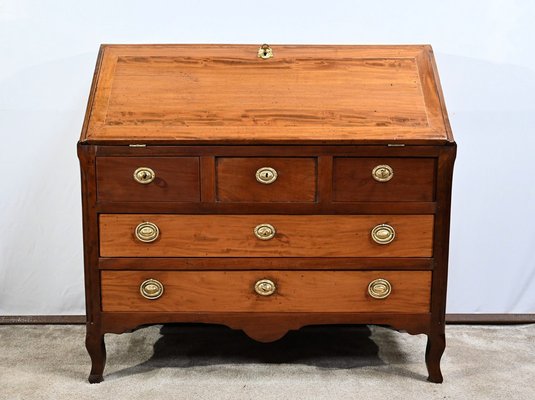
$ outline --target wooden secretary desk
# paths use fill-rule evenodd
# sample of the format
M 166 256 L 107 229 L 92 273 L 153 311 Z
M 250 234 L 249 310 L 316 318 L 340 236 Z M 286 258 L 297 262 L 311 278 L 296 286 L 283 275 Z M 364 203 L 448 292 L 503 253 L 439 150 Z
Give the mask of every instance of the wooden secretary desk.
M 445 347 L 444 322 L 446 294 L 451 181 L 456 151 L 430 46 L 151 45 L 103 45 L 99 55 L 78 150 L 82 174 L 87 324 L 86 345 L 92 361 L 89 382 L 101 382 L 105 363 L 104 333 L 123 333 L 143 325 L 176 322 L 217 323 L 240 329 L 255 340 L 267 342 L 281 338 L 287 331 L 314 324 L 380 324 L 429 337 L 425 357 L 430 382 L 441 382 L 440 359 Z

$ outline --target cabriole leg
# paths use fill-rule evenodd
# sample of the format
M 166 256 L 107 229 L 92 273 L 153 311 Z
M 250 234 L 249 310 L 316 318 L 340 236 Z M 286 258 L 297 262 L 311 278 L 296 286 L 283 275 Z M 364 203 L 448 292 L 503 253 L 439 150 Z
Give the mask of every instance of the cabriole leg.
M 428 340 L 427 342 L 425 359 L 428 372 L 428 381 L 436 383 L 443 383 L 443 378 L 440 367 L 440 361 L 442 356 L 445 349 L 445 333 L 439 334 L 428 334 Z
M 86 348 L 91 359 L 92 365 L 90 374 L 87 380 L 91 383 L 99 383 L 103 381 L 103 371 L 105 366 L 106 356 L 106 352 L 104 338 L 104 334 L 98 329 L 93 326 L 88 326 L 86 336 Z

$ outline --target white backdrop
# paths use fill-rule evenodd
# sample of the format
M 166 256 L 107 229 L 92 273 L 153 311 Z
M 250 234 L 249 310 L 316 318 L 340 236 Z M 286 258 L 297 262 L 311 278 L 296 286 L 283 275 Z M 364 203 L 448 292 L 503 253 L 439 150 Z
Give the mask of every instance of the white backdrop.
M 458 1 L 294 1 L 126 1 L 98 0 L 84 1 L 0 0 L 0 315 L 47 314 L 84 314 L 80 186 L 75 144 L 80 131 L 99 43 L 306 43 L 329 44 L 430 43 L 434 47 L 453 130 L 459 145 L 454 185 L 448 313 L 535 313 L 535 98 L 535 2 L 506 0 Z

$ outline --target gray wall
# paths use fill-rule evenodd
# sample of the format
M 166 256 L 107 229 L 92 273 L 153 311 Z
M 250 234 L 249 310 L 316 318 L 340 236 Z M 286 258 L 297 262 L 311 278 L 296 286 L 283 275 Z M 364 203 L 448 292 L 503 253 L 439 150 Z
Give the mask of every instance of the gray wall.
M 411 43 L 431 43 L 434 47 L 453 129 L 459 146 L 454 186 L 448 313 L 535 313 L 535 182 L 533 165 L 535 148 L 535 24 L 535 2 L 510 0 L 429 2 L 425 1 L 265 1 L 58 1 L 3 0 L 0 5 L 0 315 L 39 314 L 78 314 L 84 311 L 80 187 L 75 145 L 81 127 L 99 43 L 320 43 L 324 44 Z

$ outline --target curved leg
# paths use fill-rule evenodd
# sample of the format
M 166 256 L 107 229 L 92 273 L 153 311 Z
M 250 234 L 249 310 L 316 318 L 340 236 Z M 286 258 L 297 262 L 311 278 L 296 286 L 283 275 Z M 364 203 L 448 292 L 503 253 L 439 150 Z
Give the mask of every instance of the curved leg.
M 440 368 L 440 360 L 442 356 L 445 349 L 445 333 L 440 334 L 428 334 L 428 340 L 427 342 L 425 358 L 429 376 L 427 380 L 431 382 L 438 383 L 443 383 L 443 377 Z
M 90 374 L 87 380 L 91 383 L 99 383 L 103 381 L 103 371 L 105 366 L 106 356 L 106 352 L 104 338 L 104 334 L 97 329 L 93 327 L 88 326 L 86 336 L 86 348 L 91 359 L 92 365 Z

